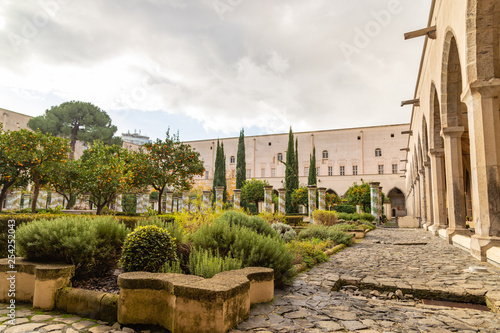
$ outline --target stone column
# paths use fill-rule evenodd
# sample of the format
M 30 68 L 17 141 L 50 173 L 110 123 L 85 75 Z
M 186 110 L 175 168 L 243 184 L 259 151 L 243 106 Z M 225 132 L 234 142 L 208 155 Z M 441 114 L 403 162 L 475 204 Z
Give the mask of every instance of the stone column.
M 210 197 L 212 192 L 207 190 L 204 190 L 203 193 L 202 206 L 202 210 L 206 210 L 210 208 L 211 206 Z
M 240 209 L 241 207 L 241 189 L 235 189 L 234 192 L 234 208 L 236 209 Z
M 320 188 L 318 188 L 319 204 L 318 207 L 319 210 L 326 210 L 326 188 L 322 187 Z
M 308 191 L 308 199 L 309 213 L 310 223 L 312 224 L 314 223 L 313 218 L 313 213 L 316 209 L 316 191 L 317 189 L 316 185 L 309 185 L 308 187 L 307 185 Z
M 38 209 L 46 209 L 47 207 L 47 192 L 43 190 L 40 190 L 39 193 L 37 200 L 36 207 Z
M 120 194 L 115 198 L 115 208 L 116 212 L 121 212 L 123 211 L 122 202 L 123 196 L 124 195 Z
M 376 223 L 379 223 L 381 218 L 381 213 L 379 208 L 379 204 L 378 204 L 380 199 L 379 196 L 379 191 L 380 183 L 378 182 L 371 182 L 370 185 L 371 208 L 371 214 L 375 216 L 375 219 Z
M 362 205 L 356 205 L 356 211 L 359 215 L 360 214 L 362 213 L 361 206 Z
M 271 186 L 264 186 L 264 212 L 268 213 L 272 213 L 272 199 L 273 187 Z
M 430 151 L 432 178 L 431 176 L 433 195 L 432 194 L 433 206 L 433 225 L 429 227 L 429 229 L 433 235 L 437 236 L 440 229 L 446 229 L 448 224 L 447 219 L 446 198 L 445 183 L 446 179 L 445 175 L 444 156 L 444 149 L 431 149 Z
M 421 204 L 420 208 L 421 214 L 421 223 L 424 228 L 427 226 L 427 206 L 426 187 L 426 183 L 427 181 L 425 177 L 425 169 L 423 168 L 419 170 L 420 184 L 420 192 Z
M 136 193 L 136 202 L 137 200 L 136 209 L 136 213 L 138 213 L 140 214 L 145 212 L 146 211 L 144 206 L 144 202 L 143 198 L 142 193 L 138 193 L 137 195 Z
M 176 197 L 173 197 L 173 205 L 172 212 L 178 212 L 178 199 L 180 198 Z
M 31 194 L 27 193 L 22 195 L 23 199 L 23 204 L 19 206 L 21 207 L 19 208 L 23 209 L 31 206 L 30 205 Z
M 144 206 L 144 210 L 145 212 L 147 208 L 151 208 L 150 203 L 150 199 L 149 201 L 150 195 L 149 193 L 144 193 L 142 194 Z
M 386 215 L 388 214 L 384 214 L 383 209 L 383 204 L 384 204 L 382 200 L 382 188 L 383 187 L 379 186 L 378 191 L 378 196 L 379 200 L 378 204 L 378 208 L 380 212 L 380 216 L 382 217 L 382 215 Z
M 189 206 L 190 202 L 189 191 L 183 191 L 182 194 L 182 209 L 180 209 L 184 212 L 190 211 L 190 207 Z
M 51 199 L 50 206 L 48 206 L 52 209 L 56 209 L 58 206 L 62 208 L 60 209 L 64 209 L 64 197 L 61 195 L 55 192 L 52 192 L 51 195 Z
M 421 199 L 420 195 L 421 193 L 420 188 L 421 190 L 420 181 L 420 177 L 417 171 L 417 176 L 416 176 L 414 189 L 415 197 L 415 212 L 414 217 L 421 221 Z
M 447 239 L 448 243 L 452 244 L 452 237 L 457 234 L 470 234 L 466 228 L 465 201 L 463 173 L 462 154 L 461 137 L 464 131 L 464 127 L 448 127 L 441 130 L 444 137 L 445 152 L 446 174 L 449 226 L 447 230 Z
M 486 261 L 486 251 L 493 246 L 500 246 L 500 121 L 499 104 L 500 84 L 492 82 L 476 82 L 471 88 L 470 92 L 465 96 L 464 100 L 468 108 L 470 145 L 471 153 L 471 173 L 473 214 L 475 222 L 475 233 L 471 240 L 471 254 L 476 258 L 482 261 Z
M 21 199 L 22 191 L 18 190 L 12 190 L 12 192 L 7 196 L 6 203 L 6 209 L 11 210 L 18 210 L 22 209 L 20 203 L 21 203 Z
M 216 197 L 216 208 L 222 210 L 223 208 L 223 197 L 224 187 L 222 186 L 217 186 L 215 187 Z
M 425 161 L 427 162 L 424 162 L 425 174 L 425 183 L 426 205 L 426 216 L 427 222 L 426 226 L 429 231 L 429 227 L 433 225 L 433 208 L 432 210 L 433 205 L 433 201 L 431 174 L 431 166 L 429 161 Z
M 173 192 L 171 191 L 166 191 L 165 194 L 165 213 L 167 214 L 171 214 L 173 211 Z
M 279 190 L 278 188 L 279 198 L 279 213 L 285 215 L 286 215 L 286 189 L 282 188 L 280 188 Z

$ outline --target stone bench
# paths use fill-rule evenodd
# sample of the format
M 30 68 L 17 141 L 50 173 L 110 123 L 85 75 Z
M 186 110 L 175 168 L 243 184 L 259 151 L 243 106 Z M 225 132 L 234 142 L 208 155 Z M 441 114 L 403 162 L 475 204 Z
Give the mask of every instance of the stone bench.
M 12 297 L 8 295 L 14 290 L 16 302 L 32 302 L 34 308 L 46 310 L 52 310 L 55 305 L 56 292 L 61 288 L 68 286 L 70 284 L 70 280 L 74 274 L 74 266 L 65 264 L 47 264 L 30 262 L 18 257 L 15 260 L 15 268 L 10 268 L 10 261 L 6 258 L 0 260 L 0 291 L 0 302 L 9 303 Z M 11 289 L 11 283 L 7 279 L 13 277 L 10 281 L 16 281 L 12 285 L 16 287 Z
M 220 273 L 209 279 L 188 275 L 160 273 L 134 272 L 121 274 L 118 279 L 120 290 L 118 306 L 118 321 L 122 324 L 150 324 L 159 325 L 174 333 L 191 332 L 225 332 L 234 327 L 249 316 L 250 304 L 272 301 L 274 296 L 274 270 L 267 268 L 250 267 L 243 269 Z

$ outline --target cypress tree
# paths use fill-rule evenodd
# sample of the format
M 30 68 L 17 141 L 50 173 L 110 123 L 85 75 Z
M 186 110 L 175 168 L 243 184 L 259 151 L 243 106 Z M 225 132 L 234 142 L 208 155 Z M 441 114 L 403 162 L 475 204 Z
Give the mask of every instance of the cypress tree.
M 236 189 L 242 189 L 243 185 L 243 184 L 246 180 L 246 163 L 245 159 L 246 155 L 245 150 L 244 135 L 244 131 L 243 128 L 240 132 L 237 155 L 236 176 Z
M 294 151 L 294 139 L 291 127 L 289 133 L 288 149 L 286 153 L 286 158 L 285 181 L 285 186 L 286 190 L 285 195 L 285 207 L 286 213 L 293 213 L 294 209 L 292 202 L 292 194 L 295 188 L 295 167 L 296 161 Z
M 220 186 L 224 186 L 224 193 L 223 200 L 226 201 L 226 189 L 227 187 L 225 170 L 226 168 L 225 162 L 225 158 L 223 144 L 223 142 L 221 145 L 218 139 L 217 144 L 214 177 L 212 189 L 213 199 L 212 201 L 215 202 L 216 200 L 216 194 L 215 187 Z
M 311 156 L 310 157 L 310 162 L 308 180 L 308 185 L 317 185 L 317 181 L 316 164 L 316 158 L 315 147 L 313 147 L 313 152 Z

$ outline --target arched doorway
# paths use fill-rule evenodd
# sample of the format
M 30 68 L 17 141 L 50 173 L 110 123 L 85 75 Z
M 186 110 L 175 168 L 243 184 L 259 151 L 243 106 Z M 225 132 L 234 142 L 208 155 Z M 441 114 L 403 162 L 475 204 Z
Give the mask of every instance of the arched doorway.
M 391 203 L 391 209 L 392 213 L 391 217 L 399 217 L 406 216 L 407 214 L 406 210 L 405 197 L 404 193 L 398 188 L 393 188 L 388 192 L 387 196 L 389 199 Z

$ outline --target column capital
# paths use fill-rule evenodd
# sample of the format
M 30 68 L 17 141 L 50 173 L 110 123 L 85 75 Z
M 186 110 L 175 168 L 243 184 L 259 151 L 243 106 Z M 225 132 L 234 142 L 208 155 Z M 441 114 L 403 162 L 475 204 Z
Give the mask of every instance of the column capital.
M 315 189 L 318 187 L 315 185 L 308 185 L 307 188 L 310 189 Z
M 430 162 L 429 161 L 425 161 L 423 164 L 424 167 L 427 168 L 430 166 Z
M 420 173 L 418 174 L 424 175 L 425 173 L 425 168 L 421 168 L 418 172 Z
M 377 187 L 377 189 L 380 185 L 380 182 L 371 182 L 368 184 L 372 187 Z
M 431 154 L 429 155 L 435 155 L 433 156 L 439 157 L 444 155 L 444 149 L 442 148 L 433 148 L 435 149 L 430 149 L 429 153 Z
M 205 194 L 209 194 L 212 192 L 209 190 L 203 190 L 202 193 Z
M 234 194 L 241 193 L 241 189 L 236 189 L 232 192 L 236 193 Z
M 322 187 L 318 188 L 318 191 L 326 191 L 326 188 L 325 187 Z
M 264 186 L 264 190 L 273 190 L 273 186 Z
M 497 96 L 500 92 L 500 79 L 497 78 L 486 81 L 487 80 L 477 80 L 471 83 L 470 86 L 471 94 L 478 93 L 483 97 L 486 98 L 492 98 Z
M 463 133 L 465 130 L 466 129 L 462 126 L 458 126 L 456 127 L 446 127 L 442 129 L 441 134 L 443 136 L 456 137 L 460 137 Z
M 286 189 L 284 188 L 279 188 L 278 191 L 280 193 L 286 193 Z

